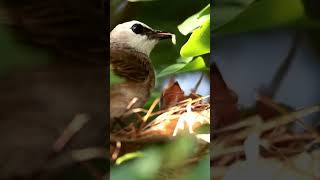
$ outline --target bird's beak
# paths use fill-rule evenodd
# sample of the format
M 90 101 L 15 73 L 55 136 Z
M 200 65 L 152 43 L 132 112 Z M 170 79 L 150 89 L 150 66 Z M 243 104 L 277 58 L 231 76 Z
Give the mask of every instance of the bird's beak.
M 172 38 L 173 34 L 168 32 L 165 32 L 156 30 L 152 32 L 149 37 L 153 39 L 161 40 L 165 39 L 169 39 Z

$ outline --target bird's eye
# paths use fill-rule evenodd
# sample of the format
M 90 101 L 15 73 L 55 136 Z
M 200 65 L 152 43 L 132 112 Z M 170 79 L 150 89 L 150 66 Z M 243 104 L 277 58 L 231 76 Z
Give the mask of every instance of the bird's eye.
M 135 24 L 131 27 L 132 31 L 136 34 L 140 34 L 143 33 L 143 26 L 140 24 Z

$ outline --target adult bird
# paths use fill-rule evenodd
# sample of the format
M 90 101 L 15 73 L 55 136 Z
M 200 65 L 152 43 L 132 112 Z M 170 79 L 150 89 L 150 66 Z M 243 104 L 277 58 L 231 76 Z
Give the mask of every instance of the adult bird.
M 125 118 L 128 111 L 133 108 L 142 107 L 150 96 L 151 92 L 155 85 L 155 76 L 154 69 L 150 61 L 150 57 L 149 56 L 154 47 L 159 41 L 164 39 L 173 38 L 174 35 L 170 33 L 152 29 L 145 24 L 135 20 L 127 22 L 118 25 L 110 32 L 110 57 L 111 75 L 114 74 L 124 80 L 120 83 L 114 84 L 111 85 L 110 94 L 110 128 L 116 120 Z

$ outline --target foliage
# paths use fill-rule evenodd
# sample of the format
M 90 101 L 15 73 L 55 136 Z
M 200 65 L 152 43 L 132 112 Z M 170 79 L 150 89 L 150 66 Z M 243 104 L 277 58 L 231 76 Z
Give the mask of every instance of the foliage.
M 111 179 L 113 180 L 128 179 L 125 177 L 130 177 L 130 180 L 145 180 L 154 179 L 155 177 L 159 177 L 168 175 L 169 176 L 179 177 L 179 179 L 192 179 L 195 177 L 207 177 L 203 179 L 209 179 L 209 156 L 207 156 L 202 160 L 194 167 L 192 171 L 185 171 L 190 173 L 182 174 L 178 171 L 185 169 L 178 169 L 184 166 L 184 161 L 191 155 L 193 151 L 197 141 L 194 136 L 180 136 L 173 141 L 163 146 L 156 146 L 150 147 L 141 152 L 139 152 L 137 158 L 132 160 L 131 158 L 117 166 L 111 167 Z M 125 158 L 119 157 L 123 159 Z
M 178 26 L 179 31 L 184 35 L 192 33 L 189 39 L 182 47 L 180 51 L 181 58 L 178 58 L 176 65 L 175 63 L 162 70 L 158 75 L 158 77 L 161 77 L 179 73 L 182 73 L 196 71 L 210 70 L 206 66 L 204 59 L 200 56 L 202 55 L 210 53 L 210 4 L 198 12 L 187 19 L 183 23 Z
M 215 5 L 213 8 L 214 14 L 213 26 L 212 31 L 214 32 L 215 36 L 219 36 L 244 32 L 263 30 L 282 27 L 309 28 L 320 28 L 320 25 L 311 17 L 307 16 L 305 9 L 304 4 L 302 0 L 256 0 L 216 0 Z
M 174 64 L 166 68 L 158 74 L 158 77 L 168 76 L 169 75 L 177 73 L 181 73 L 194 71 L 203 70 L 207 70 L 205 62 L 203 58 L 201 57 L 196 57 L 195 59 L 189 58 L 184 61 Z
M 193 57 L 208 53 L 210 52 L 210 5 L 207 5 L 203 10 L 187 19 L 184 23 L 178 26 L 180 32 L 184 34 L 184 35 L 189 33 L 192 32 L 192 34 L 189 39 L 187 43 L 182 47 L 180 53 L 182 57 Z M 188 29 L 187 27 L 192 27 L 192 29 L 190 28 Z

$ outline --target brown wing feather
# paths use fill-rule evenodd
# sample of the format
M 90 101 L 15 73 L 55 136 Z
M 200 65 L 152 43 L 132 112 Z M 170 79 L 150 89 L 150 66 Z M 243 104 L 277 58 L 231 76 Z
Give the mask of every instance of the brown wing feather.
M 123 77 L 128 80 L 131 81 L 138 82 L 142 82 L 146 81 L 148 77 L 151 72 L 152 71 L 150 62 L 148 57 L 145 55 L 141 53 L 128 49 L 124 49 L 118 50 L 119 49 L 115 49 L 111 51 L 110 62 L 111 63 L 113 72 L 117 75 Z

